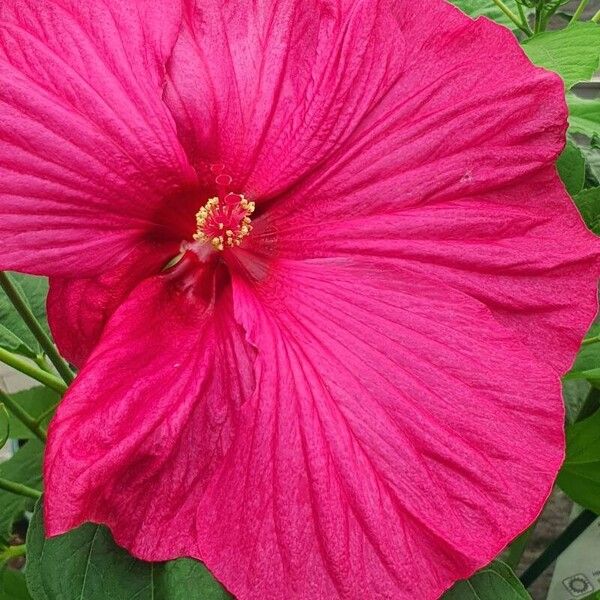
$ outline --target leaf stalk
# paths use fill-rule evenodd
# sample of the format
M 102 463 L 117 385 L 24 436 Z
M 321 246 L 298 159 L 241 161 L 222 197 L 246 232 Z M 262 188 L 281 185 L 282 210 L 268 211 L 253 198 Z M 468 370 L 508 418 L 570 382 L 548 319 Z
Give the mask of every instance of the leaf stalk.
M 48 357 L 56 369 L 67 385 L 73 381 L 74 375 L 67 363 L 58 352 L 53 342 L 43 328 L 20 291 L 14 284 L 9 274 L 5 272 L 0 271 L 0 285 L 17 311 Z
M 569 23 L 569 25 L 570 25 L 578 21 L 587 6 L 589 2 L 589 0 L 581 0 Z
M 492 0 L 497 6 L 516 26 L 519 29 L 529 36 L 534 35 L 530 28 L 526 21 L 522 21 L 517 14 L 516 14 L 501 0 Z
M 0 389 L 0 399 L 4 404 L 13 414 L 26 427 L 42 442 L 46 442 L 47 438 L 47 433 L 35 419 L 26 411 L 10 396 Z
M 12 481 L 0 477 L 0 489 L 22 496 L 37 499 L 41 498 L 42 494 L 41 492 L 35 489 L 25 485 Z
M 54 375 L 37 367 L 32 363 L 5 349 L 0 347 L 0 362 L 3 362 L 24 374 L 29 376 L 47 387 L 56 391 L 62 395 L 67 389 L 66 383 Z

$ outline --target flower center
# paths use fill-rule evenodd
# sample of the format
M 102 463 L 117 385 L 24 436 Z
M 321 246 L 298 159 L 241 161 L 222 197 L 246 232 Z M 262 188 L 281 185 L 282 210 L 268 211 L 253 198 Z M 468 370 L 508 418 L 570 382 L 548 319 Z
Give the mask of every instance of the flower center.
M 197 230 L 193 237 L 196 241 L 211 244 L 215 250 L 223 251 L 227 247 L 239 246 L 252 229 L 250 215 L 255 211 L 255 203 L 247 200 L 243 194 L 227 193 L 222 200 L 218 197 L 210 198 L 202 208 L 196 213 Z

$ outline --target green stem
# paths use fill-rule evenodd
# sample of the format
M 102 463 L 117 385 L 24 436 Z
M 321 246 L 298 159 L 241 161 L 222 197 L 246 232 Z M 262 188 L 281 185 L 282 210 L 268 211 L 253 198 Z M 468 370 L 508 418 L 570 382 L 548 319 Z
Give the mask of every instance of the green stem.
M 600 23 L 600 10 L 592 17 L 591 21 L 595 23 Z
M 531 36 L 532 32 L 526 21 L 521 21 L 517 15 L 501 0 L 492 0 L 500 9 L 518 28 L 529 36 Z
M 595 343 L 600 342 L 600 335 L 599 335 L 588 338 L 586 338 L 582 341 L 581 346 L 583 346 L 590 345 Z
M 0 478 L 0 489 L 19 495 L 32 498 L 34 499 L 38 499 L 42 496 L 41 492 L 28 486 L 15 482 L 2 478 Z
M 26 300 L 6 272 L 0 272 L 0 285 L 25 323 L 37 340 L 42 348 L 65 382 L 69 384 L 73 381 L 74 375 L 66 361 L 59 354 L 53 342 L 47 334 L 35 316 Z
M 54 373 L 54 372 L 48 364 L 43 354 L 42 354 L 35 357 L 34 362 L 43 370 L 50 373 Z
M 541 18 L 540 29 L 542 31 L 546 31 L 549 22 L 558 8 L 558 4 L 556 7 L 551 9 L 549 7 L 547 10 L 542 16 Z
M 523 7 L 518 1 L 517 6 L 517 7 L 519 14 L 520 22 L 528 26 L 528 20 Z
M 589 3 L 589 0 L 581 0 L 580 3 L 572 17 L 569 23 L 570 24 L 575 23 L 580 17 Z
M 47 439 L 47 434 L 45 431 L 35 419 L 7 394 L 0 389 L 0 399 L 4 404 L 13 414 L 20 421 L 37 437 L 44 443 Z
M 24 359 L 0 347 L 0 361 L 29 376 L 50 388 L 62 394 L 66 391 L 67 385 L 60 379 L 54 375 L 41 369 Z
M 542 9 L 538 6 L 536 9 L 535 15 L 534 28 L 534 34 L 536 34 L 540 33 L 542 25 Z
M 0 552 L 0 563 L 3 563 L 14 558 L 23 557 L 26 553 L 26 544 L 21 545 L 9 546 Z
M 529 587 L 583 532 L 596 520 L 597 516 L 593 511 L 588 510 L 584 510 L 545 550 L 540 556 L 523 574 L 520 578 L 525 587 Z

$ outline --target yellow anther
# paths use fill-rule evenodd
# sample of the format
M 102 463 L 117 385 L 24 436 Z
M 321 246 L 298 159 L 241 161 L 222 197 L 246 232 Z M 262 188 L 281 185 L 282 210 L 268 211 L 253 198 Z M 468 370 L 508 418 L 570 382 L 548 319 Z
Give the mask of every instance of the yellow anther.
M 251 214 L 254 212 L 255 208 L 255 204 L 254 202 L 250 202 L 244 197 L 243 196 L 240 202 L 240 206 L 249 213 Z
M 223 203 L 216 197 L 210 198 L 203 207 L 199 209 L 196 215 L 197 230 L 193 237 L 197 242 L 208 243 L 216 250 L 222 250 L 226 247 L 239 246 L 243 240 L 252 229 L 250 215 L 255 209 L 255 202 L 250 202 L 242 195 L 228 194 Z

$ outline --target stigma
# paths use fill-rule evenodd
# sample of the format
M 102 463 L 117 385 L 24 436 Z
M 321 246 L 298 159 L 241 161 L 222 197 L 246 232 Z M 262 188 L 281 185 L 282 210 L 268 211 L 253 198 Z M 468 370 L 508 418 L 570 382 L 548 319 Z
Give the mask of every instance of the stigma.
M 218 251 L 239 246 L 252 229 L 250 215 L 255 211 L 255 203 L 247 200 L 243 194 L 227 193 L 224 198 L 214 197 L 209 199 L 196 215 L 197 230 L 193 237 L 195 241 L 209 244 Z

